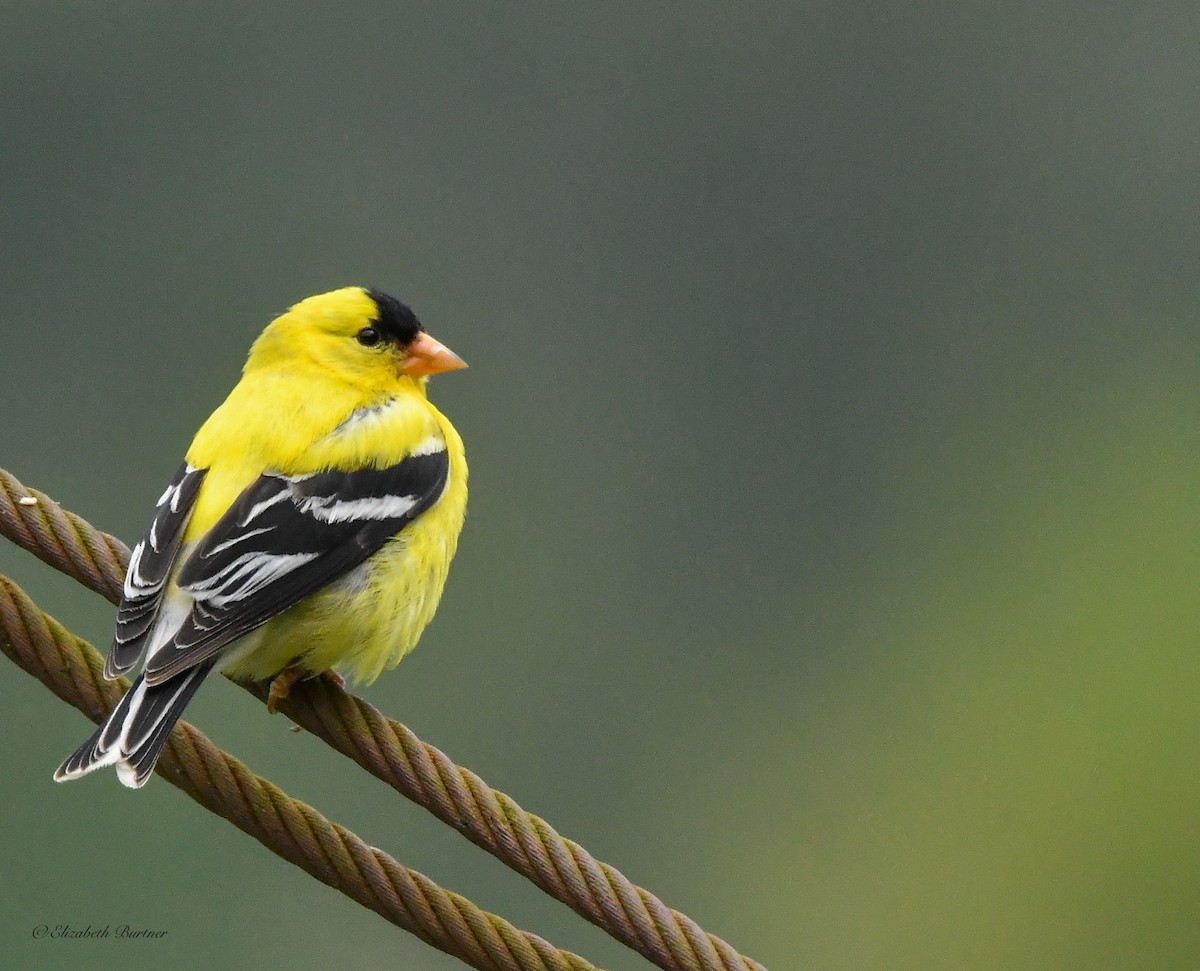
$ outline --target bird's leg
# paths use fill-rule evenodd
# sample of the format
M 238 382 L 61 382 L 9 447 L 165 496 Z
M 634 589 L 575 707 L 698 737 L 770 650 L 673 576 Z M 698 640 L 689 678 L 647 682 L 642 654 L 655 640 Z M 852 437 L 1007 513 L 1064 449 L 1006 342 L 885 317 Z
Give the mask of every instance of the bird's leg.
M 306 670 L 296 664 L 283 670 L 272 680 L 267 701 L 267 710 L 274 715 L 278 706 L 289 694 L 293 686 L 307 674 Z
M 298 681 L 310 679 L 314 677 L 321 677 L 340 690 L 345 688 L 345 679 L 331 669 L 326 670 L 317 675 L 313 675 L 306 669 L 298 665 L 292 665 L 281 672 L 272 680 L 267 703 L 268 711 L 273 714 L 277 709 L 279 704 L 290 694 L 291 690 Z

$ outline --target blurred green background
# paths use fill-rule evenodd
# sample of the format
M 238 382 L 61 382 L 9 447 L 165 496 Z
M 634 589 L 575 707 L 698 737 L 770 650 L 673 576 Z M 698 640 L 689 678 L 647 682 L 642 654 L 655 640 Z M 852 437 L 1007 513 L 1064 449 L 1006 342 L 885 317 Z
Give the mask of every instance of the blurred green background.
M 472 465 L 471 513 L 441 612 L 416 653 L 363 694 L 588 848 L 775 971 L 795 969 L 1100 969 L 1200 967 L 1200 609 L 1198 321 L 1200 23 L 1194 3 L 990 4 L 115 4 L 7 2 L 2 11 L 0 466 L 132 542 L 195 429 L 233 384 L 249 343 L 271 316 L 307 294 L 359 281 L 403 296 L 472 369 L 434 381 L 433 396 L 465 436 Z M 4 829 L 0 964 L 24 968 L 194 967 L 454 969 L 460 966 L 293 869 L 159 780 L 131 794 L 109 773 L 60 788 L 49 775 L 90 726 L 6 661 L 0 665 Z M 648 965 L 233 687 L 213 681 L 187 717 L 260 772 L 439 882 L 613 971 Z M 4 543 L 0 568 L 90 641 L 106 644 L 113 614 L 106 604 Z M 63 922 L 166 929 L 162 942 L 32 941 L 32 927 Z

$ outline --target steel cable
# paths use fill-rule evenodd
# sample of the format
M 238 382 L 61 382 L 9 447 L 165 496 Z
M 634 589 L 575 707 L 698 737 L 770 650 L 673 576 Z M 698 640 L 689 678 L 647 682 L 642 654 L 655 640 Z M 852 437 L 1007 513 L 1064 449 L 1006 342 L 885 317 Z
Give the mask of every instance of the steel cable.
M 291 797 L 213 744 L 191 724 L 180 720 L 156 771 L 202 806 L 223 817 L 285 859 L 429 944 L 482 971 L 599 971 L 591 963 L 509 923 L 398 862 L 306 804 Z M 101 722 L 129 686 L 128 681 L 107 682 L 102 676 L 103 660 L 97 651 L 43 612 L 7 577 L 0 576 L 0 649 L 17 664 L 94 721 Z
M 500 792 L 361 699 L 320 679 L 299 684 L 279 707 L 294 721 L 501 860 L 512 869 L 666 971 L 766 971 L 758 964 L 636 884 Z M 0 469 L 0 533 L 114 603 L 118 602 L 129 550 L 121 541 L 102 532 Z M 264 685 L 241 685 L 264 701 L 267 693 Z

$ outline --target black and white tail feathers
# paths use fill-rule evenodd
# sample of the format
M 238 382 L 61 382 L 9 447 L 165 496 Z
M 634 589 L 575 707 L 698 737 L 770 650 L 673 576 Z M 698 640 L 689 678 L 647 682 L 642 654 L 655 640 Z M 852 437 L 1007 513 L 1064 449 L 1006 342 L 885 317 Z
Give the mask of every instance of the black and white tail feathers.
M 205 472 L 183 462 L 155 506 L 154 518 L 130 555 L 113 643 L 104 668 L 104 676 L 112 681 L 135 666 L 153 639 L 158 626 L 177 626 L 179 619 L 163 617 L 164 594 Z M 102 725 L 54 772 L 55 781 L 70 781 L 104 765 L 115 765 L 121 782 L 130 787 L 140 787 L 147 781 L 177 719 L 212 667 L 211 663 L 196 667 L 152 688 L 140 676 Z
M 213 667 L 214 658 L 158 685 L 150 686 L 140 677 L 93 735 L 62 763 L 53 776 L 57 782 L 72 780 L 102 766 L 115 765 L 120 781 L 127 787 L 139 788 L 147 781 L 175 724 L 193 695 Z

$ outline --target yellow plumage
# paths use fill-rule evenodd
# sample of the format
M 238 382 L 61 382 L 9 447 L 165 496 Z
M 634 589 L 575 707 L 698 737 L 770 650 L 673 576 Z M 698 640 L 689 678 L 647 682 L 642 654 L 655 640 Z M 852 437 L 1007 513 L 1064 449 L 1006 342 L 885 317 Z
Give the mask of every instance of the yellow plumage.
M 406 306 L 374 291 L 351 287 L 308 298 L 271 323 L 253 345 L 240 381 L 198 432 L 186 455 L 186 465 L 162 499 L 157 517 L 132 559 L 109 668 L 119 674 L 145 648 L 146 666 L 124 714 L 119 710 L 55 775 L 71 779 L 103 764 L 116 764 L 126 785 L 143 783 L 158 753 L 140 753 L 137 738 L 152 709 L 167 709 L 171 685 L 182 684 L 180 710 L 212 664 L 237 678 L 260 680 L 288 671 L 291 677 L 333 670 L 370 682 L 412 648 L 437 608 L 465 514 L 468 475 L 463 444 L 452 424 L 426 399 L 427 375 L 464 366 L 458 357 L 427 336 Z M 179 522 L 177 547 L 157 587 L 154 572 L 175 515 Z M 325 577 L 322 557 L 342 557 L 344 569 Z M 192 651 L 179 671 L 169 667 L 173 649 Z M 223 623 L 242 634 L 225 645 L 218 636 Z M 307 570 L 322 581 L 314 592 L 306 592 Z M 138 620 L 152 605 L 156 612 L 152 627 Z M 345 559 L 355 542 L 370 554 Z
M 272 323 L 253 346 L 242 380 L 200 429 L 186 457 L 195 468 L 209 468 L 183 542 L 202 537 L 265 467 L 291 476 L 329 469 L 385 468 L 402 460 L 419 444 L 433 438 L 446 443 L 451 469 L 446 491 L 437 505 L 411 524 L 369 563 L 368 572 L 336 583 L 300 603 L 259 630 L 223 668 L 229 675 L 261 681 L 298 662 L 313 673 L 329 669 L 369 682 L 411 650 L 436 609 L 464 519 L 467 491 L 467 469 L 463 442 L 454 427 L 426 398 L 425 379 L 399 376 L 346 344 L 346 338 L 378 311 L 363 289 L 352 287 L 309 298 Z M 354 412 L 388 400 L 393 402 L 340 434 L 334 431 Z M 305 347 L 305 360 L 297 362 L 296 347 Z

